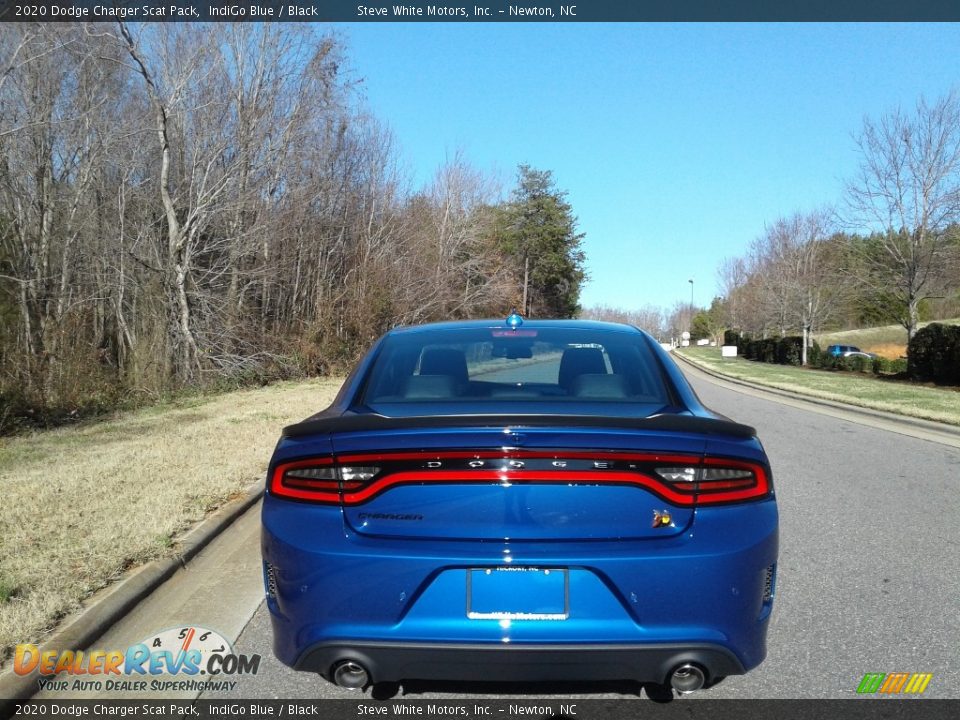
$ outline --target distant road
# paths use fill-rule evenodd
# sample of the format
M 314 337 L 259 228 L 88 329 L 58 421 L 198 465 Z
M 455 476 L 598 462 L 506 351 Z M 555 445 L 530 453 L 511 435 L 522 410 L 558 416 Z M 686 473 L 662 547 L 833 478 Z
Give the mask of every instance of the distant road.
M 557 383 L 560 356 L 559 352 L 535 362 L 528 361 L 526 364 L 517 366 L 507 366 L 502 369 L 478 374 L 471 374 L 471 379 L 487 382 L 512 383 L 522 382 L 527 383 Z

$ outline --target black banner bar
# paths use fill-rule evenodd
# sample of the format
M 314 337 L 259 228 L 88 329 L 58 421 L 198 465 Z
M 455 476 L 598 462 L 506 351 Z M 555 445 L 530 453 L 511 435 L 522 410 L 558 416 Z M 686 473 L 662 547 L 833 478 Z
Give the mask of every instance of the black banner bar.
M 661 720 L 744 720 L 754 718 L 768 720 L 871 720 L 875 718 L 894 720 L 945 720 L 960 717 L 960 700 L 893 699 L 807 700 L 716 700 L 685 698 L 663 703 L 637 700 L 518 699 L 472 700 L 375 700 L 359 693 L 356 700 L 246 700 L 234 699 L 212 700 L 51 700 L 14 702 L 9 705 L 13 718 L 126 718 L 130 720 L 145 718 L 196 718 L 200 720 L 231 718 L 299 718 L 303 720 L 352 720 L 375 717 L 391 720 L 408 717 L 471 720 L 513 720 L 517 718 L 549 718 L 569 720 L 634 720 L 651 717 Z
M 578 0 L 553 1 L 451 0 L 446 2 L 355 0 L 36 0 L 0 0 L 0 21 L 87 22 L 140 21 L 231 21 L 398 22 L 624 22 L 651 21 L 960 21 L 960 2 L 953 0 Z

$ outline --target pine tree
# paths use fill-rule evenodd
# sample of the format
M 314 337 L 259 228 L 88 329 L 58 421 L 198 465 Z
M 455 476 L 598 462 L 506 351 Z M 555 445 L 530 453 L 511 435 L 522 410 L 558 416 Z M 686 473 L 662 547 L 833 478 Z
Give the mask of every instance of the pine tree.
M 586 277 L 581 241 L 584 235 L 576 232 L 576 221 L 565 193 L 555 187 L 551 172 L 538 170 L 522 164 L 519 168 L 518 183 L 509 202 L 502 206 L 498 226 L 498 242 L 503 252 L 514 264 L 516 274 L 521 280 L 520 303 L 524 315 L 543 318 L 571 318 L 578 313 L 580 288 Z

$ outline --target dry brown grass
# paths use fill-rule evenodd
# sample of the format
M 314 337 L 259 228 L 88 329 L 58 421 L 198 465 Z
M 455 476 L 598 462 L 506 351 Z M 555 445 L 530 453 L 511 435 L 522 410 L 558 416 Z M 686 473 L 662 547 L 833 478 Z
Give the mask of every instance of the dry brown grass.
M 893 360 L 906 356 L 907 352 L 906 344 L 902 344 L 890 342 L 880 342 L 872 344 L 866 345 L 862 349 L 884 358 Z
M 0 660 L 19 642 L 34 642 L 61 617 L 76 608 L 81 600 L 116 579 L 129 567 L 176 552 L 176 537 L 219 506 L 262 478 L 282 426 L 303 418 L 329 405 L 341 383 L 341 378 L 297 383 L 286 383 L 138 411 L 110 421 L 0 441 L 0 487 L 4 496 L 0 511 L 0 589 L 0 641 Z

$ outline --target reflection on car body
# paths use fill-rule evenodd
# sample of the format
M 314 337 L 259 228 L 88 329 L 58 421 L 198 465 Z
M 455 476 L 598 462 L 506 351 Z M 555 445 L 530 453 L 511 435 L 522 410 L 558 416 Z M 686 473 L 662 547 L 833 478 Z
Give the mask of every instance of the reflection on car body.
M 509 321 L 456 322 L 397 329 L 380 339 L 359 364 L 330 408 L 285 430 L 270 464 L 263 510 L 263 567 L 277 657 L 290 666 L 315 672 L 347 688 L 410 679 L 470 680 L 635 680 L 690 691 L 756 667 L 764 658 L 776 576 L 778 518 L 769 463 L 753 429 L 718 416 L 703 407 L 672 360 L 649 335 L 628 326 L 580 321 L 523 321 L 515 316 Z

